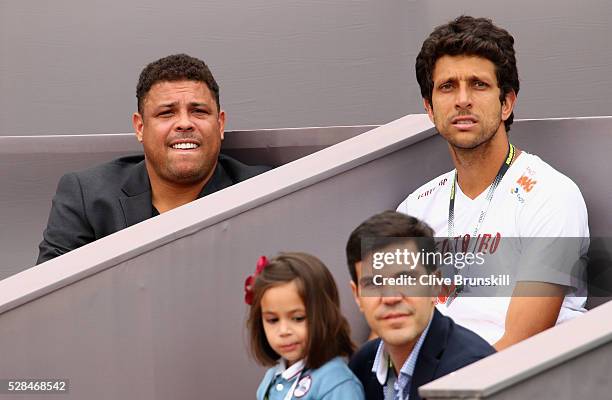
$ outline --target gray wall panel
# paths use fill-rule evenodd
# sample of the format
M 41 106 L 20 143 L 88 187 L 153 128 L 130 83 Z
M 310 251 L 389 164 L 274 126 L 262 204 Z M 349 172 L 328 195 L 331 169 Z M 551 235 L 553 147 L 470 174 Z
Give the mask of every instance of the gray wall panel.
M 247 355 L 244 324 L 247 307 L 243 302 L 243 284 L 260 254 L 272 255 L 281 250 L 310 251 L 324 259 L 337 280 L 344 310 L 352 326 L 355 339 L 364 339 L 367 329 L 351 298 L 343 252 L 348 233 L 365 218 L 384 209 L 395 207 L 410 191 L 451 166 L 444 141 L 433 135 L 425 116 L 410 116 L 369 132 L 122 231 L 0 282 L 0 376 L 51 376 L 71 378 L 71 398 L 103 399 L 108 398 L 190 399 L 197 397 L 236 399 L 252 397 L 263 371 Z M 513 140 L 531 150 L 545 143 L 555 143 L 559 152 L 546 155 L 553 165 L 560 164 L 579 130 L 598 145 L 588 149 L 593 156 L 607 152 L 611 144 L 609 134 L 610 118 L 571 121 L 527 121 L 517 124 Z M 604 184 L 606 191 L 599 191 L 600 177 L 586 175 L 581 183 L 585 193 L 595 191 L 594 201 L 599 205 L 610 203 L 610 184 Z M 574 331 L 596 335 L 608 320 L 596 319 L 595 327 L 583 330 L 578 320 L 572 321 Z M 606 214 L 592 220 L 593 231 L 609 232 L 610 222 Z M 565 171 L 571 176 L 582 176 L 582 169 L 594 164 L 585 162 Z M 544 338 L 548 351 L 555 351 L 554 342 Z M 527 354 L 538 354 L 528 347 Z M 566 348 L 573 342 L 564 340 Z
M 171 53 L 188 52 L 209 62 L 221 86 L 222 105 L 227 109 L 229 129 L 255 129 L 279 127 L 380 124 L 410 113 L 423 112 L 414 73 L 414 60 L 421 43 L 433 27 L 464 12 L 491 17 L 515 34 L 522 84 L 516 118 L 610 115 L 608 101 L 612 72 L 612 46 L 607 38 L 612 37 L 612 3 L 606 0 L 579 1 L 565 0 L 495 2 L 484 0 L 447 1 L 441 0 L 376 0 L 299 1 L 295 0 L 209 1 L 183 0 L 173 2 L 151 1 L 98 1 L 58 0 L 51 2 L 4 0 L 0 2 L 0 135 L 78 134 L 132 131 L 130 114 L 135 110 L 135 87 L 138 74 L 146 63 Z
M 244 278 L 254 270 L 256 260 L 262 254 L 272 255 L 281 250 L 311 251 L 321 257 L 334 273 L 342 293 L 341 300 L 357 338 L 363 339 L 367 333 L 350 295 L 343 250 L 348 234 L 363 217 L 396 205 L 405 196 L 405 186 L 396 184 L 399 180 L 416 186 L 417 174 L 406 180 L 405 173 L 425 161 L 431 142 L 419 143 L 421 156 L 409 157 L 402 145 L 381 146 L 377 154 L 346 163 L 341 159 L 351 159 L 351 152 L 341 155 L 342 150 L 311 156 L 193 203 L 189 206 L 144 222 L 3 281 L 0 285 L 0 352 L 6 362 L 0 363 L 0 376 L 46 375 L 69 377 L 71 381 L 71 398 L 111 398 L 190 399 L 198 397 L 232 399 L 252 397 L 263 372 L 247 355 L 244 323 L 247 307 L 243 301 Z M 104 259 L 117 251 L 113 244 L 123 245 L 136 249 L 117 265 L 100 271 L 16 308 L 8 309 L 2 298 L 15 289 L 27 291 L 20 282 L 32 282 L 36 276 L 73 268 L 85 270 L 92 251 Z M 165 244 L 149 250 L 138 250 L 147 235 L 160 235 L 178 222 L 192 224 L 230 198 L 237 203 L 255 186 L 280 185 L 292 180 L 298 181 L 298 189 L 276 194 L 274 199 L 188 234 L 171 235 L 163 239 Z M 387 129 L 345 148 L 369 153 Z M 410 125 L 396 125 L 396 132 L 411 133 Z M 335 173 L 326 167 L 337 159 L 339 164 Z M 112 398 L 105 392 L 108 385 L 115 385 Z M 347 188 L 364 188 L 356 192 Z
M 612 2 L 601 0 L 581 2 L 569 0 L 556 0 L 538 1 L 520 0 L 509 3 L 480 0 L 453 2 L 442 0 L 427 1 L 428 21 L 434 26 L 462 13 L 489 17 L 514 35 L 521 88 L 515 114 L 517 118 L 542 118 L 605 115 L 610 115 L 612 110 L 608 100 L 612 69 L 612 45 L 608 39 L 612 34 Z
M 38 244 L 42 239 L 42 233 L 46 225 L 52 198 L 60 177 L 66 172 L 79 171 L 124 155 L 142 153 L 142 147 L 131 134 L 113 134 L 109 135 L 68 135 L 0 137 L 0 185 L 3 189 L 0 194 L 0 252 L 3 256 L 0 262 L 0 280 L 33 265 L 38 253 Z M 354 126 L 350 127 L 334 127 L 227 132 L 223 145 L 223 152 L 248 164 L 277 166 L 282 165 L 369 130 L 372 126 Z
M 492 400 L 534 399 L 547 400 L 574 399 L 604 399 L 609 398 L 612 387 L 610 380 L 610 372 L 612 368 L 612 343 L 609 342 L 574 359 L 558 366 L 543 374 L 538 375 L 520 384 L 507 389 L 501 392 L 486 398 Z
M 607 399 L 612 388 L 612 383 L 609 378 L 611 363 L 610 358 L 612 347 L 612 322 L 609 317 L 612 307 L 612 303 L 607 303 L 590 311 L 584 315 L 549 329 L 508 348 L 434 381 L 422 386 L 419 390 L 420 396 L 428 400 L 457 399 L 493 399 L 497 400 L 528 399 L 556 400 L 561 399 Z

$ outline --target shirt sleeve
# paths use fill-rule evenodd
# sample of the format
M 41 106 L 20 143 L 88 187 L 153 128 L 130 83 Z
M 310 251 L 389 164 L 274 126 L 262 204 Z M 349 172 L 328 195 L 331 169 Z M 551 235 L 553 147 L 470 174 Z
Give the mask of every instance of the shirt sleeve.
M 422 219 L 421 210 L 420 211 L 417 203 L 415 194 L 411 193 L 407 198 L 398 205 L 396 211 L 400 213 Z
M 321 400 L 343 400 L 348 399 L 361 400 L 365 400 L 365 396 L 363 388 L 361 384 L 355 379 L 348 379 L 341 382 L 332 388 L 322 395 Z
M 411 203 L 412 198 L 411 200 L 412 195 L 409 195 L 408 197 L 399 204 L 396 210 L 396 211 L 401 213 L 410 215 L 411 209 L 410 205 Z
M 518 263 L 519 267 L 517 281 L 535 281 L 552 283 L 575 288 L 584 287 L 586 280 L 586 255 L 589 244 L 589 235 L 587 209 L 583 198 L 577 186 L 568 177 L 563 177 L 547 187 L 541 187 L 542 191 L 527 204 L 519 215 L 520 239 L 522 251 Z
M 271 368 L 266 371 L 266 373 L 264 377 L 260 383 L 256 392 L 256 399 L 259 400 L 264 400 L 270 385 L 273 379 L 274 372 L 274 368 Z
M 36 265 L 68 252 L 95 240 L 95 234 L 86 217 L 82 187 L 76 174 L 71 173 L 63 176 L 59 181 L 56 193 L 53 199 L 47 226 L 43 233 L 43 239 L 39 246 L 39 254 Z

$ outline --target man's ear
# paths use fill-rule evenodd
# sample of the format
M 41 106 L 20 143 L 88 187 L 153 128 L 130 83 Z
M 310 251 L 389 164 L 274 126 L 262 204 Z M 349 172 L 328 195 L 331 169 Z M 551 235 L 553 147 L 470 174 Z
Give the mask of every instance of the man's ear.
M 224 110 L 220 110 L 219 112 L 219 116 L 218 120 L 220 129 L 220 137 L 222 141 L 224 138 L 224 131 L 226 118 L 226 114 Z
M 516 102 L 517 96 L 514 90 L 512 90 L 506 94 L 504 98 L 504 100 L 502 104 L 502 120 L 505 121 L 508 119 L 513 111 L 514 106 Z
M 138 141 L 142 143 L 143 141 L 143 129 L 144 123 L 143 118 L 140 113 L 136 112 L 133 115 L 133 122 L 132 120 L 134 130 Z
M 353 280 L 351 278 L 350 283 L 350 284 L 354 300 L 358 307 L 359 307 L 360 311 L 363 311 L 361 305 L 361 303 L 359 293 L 359 289 Z
M 434 123 L 434 119 L 433 108 L 431 104 L 427 99 L 423 99 L 423 105 L 425 109 L 428 114 L 429 118 L 432 123 Z

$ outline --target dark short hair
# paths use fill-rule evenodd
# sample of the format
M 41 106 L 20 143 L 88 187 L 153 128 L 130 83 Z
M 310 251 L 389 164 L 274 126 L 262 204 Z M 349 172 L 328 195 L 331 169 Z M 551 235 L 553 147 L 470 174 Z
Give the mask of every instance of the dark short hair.
M 220 110 L 219 91 L 219 87 L 212 74 L 205 62 L 199 59 L 190 56 L 186 54 L 176 54 L 162 58 L 147 65 L 142 71 L 140 75 L 136 90 L 136 94 L 139 113 L 143 114 L 143 104 L 146 96 L 153 85 L 159 82 L 169 81 L 190 80 L 205 83 L 215 98 L 218 112 Z
M 434 231 L 425 223 L 414 217 L 394 211 L 388 210 L 370 217 L 352 231 L 347 242 L 346 249 L 346 255 L 349 272 L 354 283 L 358 285 L 356 270 L 356 263 L 362 261 L 363 253 L 362 244 L 364 239 L 372 239 L 391 238 L 388 240 L 380 240 L 372 242 L 372 246 L 367 249 L 368 253 L 373 252 L 390 245 L 395 244 L 406 243 L 402 238 L 424 238 L 418 241 L 417 245 L 420 250 L 425 252 L 434 253 L 436 247 L 434 237 Z M 436 264 L 423 264 L 428 272 L 434 272 L 437 268 Z
M 350 329 L 347 321 L 340 311 L 340 302 L 337 287 L 332 275 L 324 264 L 317 258 L 309 254 L 296 252 L 285 252 L 270 260 L 268 264 L 256 278 L 253 287 L 253 300 L 249 313 L 247 325 L 250 336 L 250 346 L 252 355 L 263 365 L 273 365 L 280 357 L 271 347 L 266 337 L 262 319 L 261 300 L 266 290 L 273 287 L 295 281 L 301 298 L 305 306 L 308 337 L 305 353 L 305 363 L 307 368 L 318 368 L 333 358 L 339 356 L 352 356 L 355 347 L 350 337 Z
M 519 79 L 517 70 L 513 36 L 507 31 L 493 24 L 491 20 L 486 18 L 476 18 L 469 16 L 461 16 L 448 23 L 437 27 L 424 42 L 416 60 L 416 76 L 419 84 L 422 97 L 431 104 L 433 89 L 433 74 L 436 61 L 444 55 L 455 56 L 461 55 L 478 56 L 490 60 L 495 66 L 497 79 L 500 90 L 500 101 L 504 103 L 506 94 L 513 91 L 518 95 L 519 89 Z M 512 112 L 505 124 L 506 131 L 510 130 L 514 116 Z

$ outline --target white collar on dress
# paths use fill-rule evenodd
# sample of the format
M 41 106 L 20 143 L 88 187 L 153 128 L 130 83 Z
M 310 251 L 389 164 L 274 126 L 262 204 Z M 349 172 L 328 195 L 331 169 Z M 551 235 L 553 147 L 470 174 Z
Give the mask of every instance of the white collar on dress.
M 283 379 L 288 381 L 294 378 L 297 374 L 301 372 L 305 364 L 304 359 L 298 361 L 289 367 L 287 369 L 285 359 L 281 358 L 278 363 L 276 369 L 275 376 L 281 375 Z

